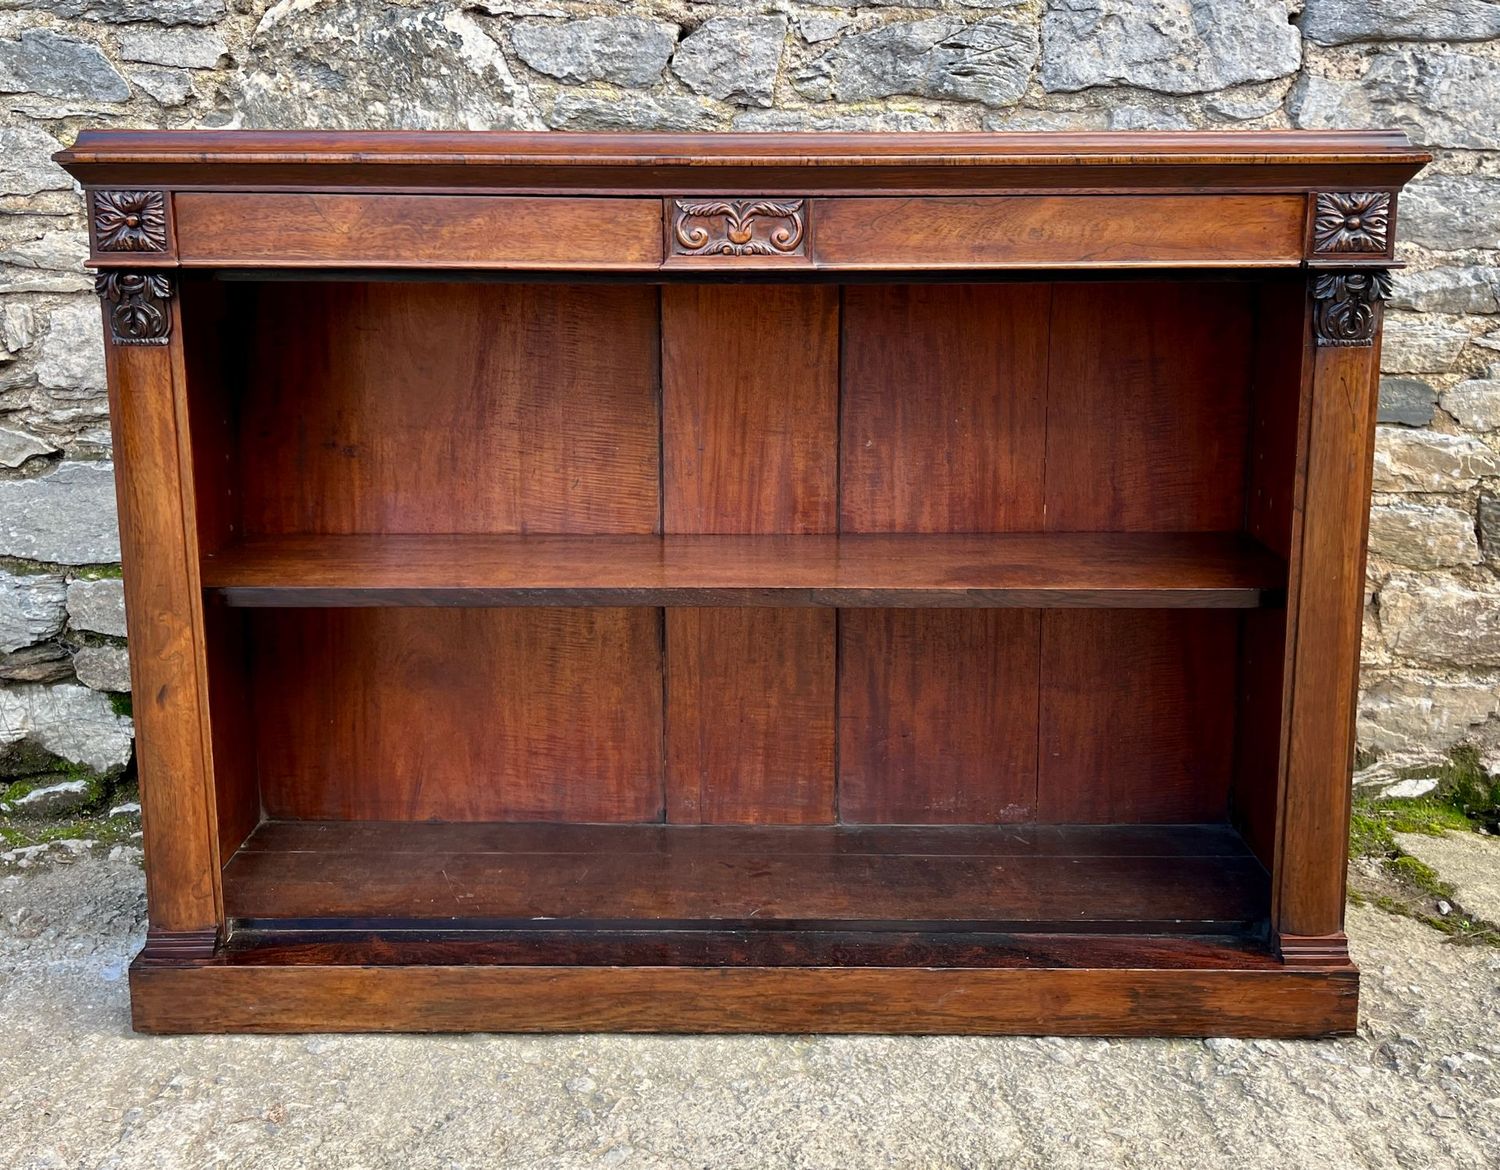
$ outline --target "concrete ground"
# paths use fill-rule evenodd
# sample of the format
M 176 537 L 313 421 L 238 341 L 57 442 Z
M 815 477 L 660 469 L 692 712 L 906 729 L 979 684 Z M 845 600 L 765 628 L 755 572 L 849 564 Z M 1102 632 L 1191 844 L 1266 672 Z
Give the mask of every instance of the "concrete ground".
M 813 1168 L 1106 1168 L 1492 1168 L 1500 1166 L 1500 949 L 1454 945 L 1426 926 L 1372 909 L 1351 910 L 1349 933 L 1365 977 L 1360 1035 L 1337 1042 L 1130 1041 L 948 1038 L 315 1037 L 140 1037 L 129 1032 L 125 969 L 143 934 L 142 877 L 130 849 L 112 859 L 54 851 L 29 869 L 0 872 L 0 1166 L 11 1168 L 401 1168 Z

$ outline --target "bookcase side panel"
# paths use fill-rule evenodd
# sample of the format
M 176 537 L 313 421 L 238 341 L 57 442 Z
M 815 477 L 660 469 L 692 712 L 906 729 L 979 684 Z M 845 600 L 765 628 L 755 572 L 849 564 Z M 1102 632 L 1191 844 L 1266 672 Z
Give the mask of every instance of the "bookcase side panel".
M 156 336 L 146 341 L 119 330 L 112 311 L 127 301 L 105 300 L 105 338 L 128 627 L 147 876 L 149 947 L 183 953 L 210 953 L 221 920 L 216 816 L 209 751 L 202 612 L 187 430 L 186 370 L 174 277 L 152 277 L 161 296 L 137 292 Z M 130 276 L 110 274 L 118 284 Z

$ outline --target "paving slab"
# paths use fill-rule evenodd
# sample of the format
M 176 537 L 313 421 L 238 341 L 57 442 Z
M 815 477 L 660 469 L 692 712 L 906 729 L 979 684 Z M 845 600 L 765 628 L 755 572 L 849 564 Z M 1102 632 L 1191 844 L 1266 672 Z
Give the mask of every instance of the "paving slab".
M 1494 923 L 1500 923 L 1500 838 L 1476 832 L 1448 832 L 1435 836 L 1416 834 L 1396 834 L 1396 840 L 1400 848 L 1436 870 L 1441 878 L 1454 886 L 1457 901 L 1470 914 Z
M 1013 1170 L 1377 1168 L 1493 1170 L 1500 1158 L 1500 950 L 1453 945 L 1427 927 L 1368 908 L 1351 911 L 1349 934 L 1365 972 L 1363 1021 L 1358 1036 L 1333 1042 L 1124 1041 L 1011 1038 L 494 1036 L 138 1037 L 129 1031 L 125 969 L 143 934 L 143 878 L 133 860 L 67 855 L 0 876 L 0 1166 L 15 1170 L 63 1167 L 238 1170 L 609 1167 L 698 1170 L 1009 1168 Z

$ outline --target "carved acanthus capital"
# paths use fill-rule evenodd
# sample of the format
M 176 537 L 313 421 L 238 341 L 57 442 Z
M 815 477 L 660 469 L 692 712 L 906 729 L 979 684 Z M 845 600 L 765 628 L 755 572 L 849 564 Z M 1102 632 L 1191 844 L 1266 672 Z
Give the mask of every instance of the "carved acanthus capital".
M 1349 269 L 1315 272 L 1313 290 L 1315 308 L 1314 323 L 1317 342 L 1320 346 L 1372 346 L 1379 317 L 1379 305 L 1391 294 L 1391 275 L 1385 269 Z
M 168 343 L 172 324 L 173 279 L 169 274 L 157 271 L 137 272 L 110 270 L 96 274 L 96 291 L 105 300 L 108 311 L 112 342 L 117 345 L 164 345 Z

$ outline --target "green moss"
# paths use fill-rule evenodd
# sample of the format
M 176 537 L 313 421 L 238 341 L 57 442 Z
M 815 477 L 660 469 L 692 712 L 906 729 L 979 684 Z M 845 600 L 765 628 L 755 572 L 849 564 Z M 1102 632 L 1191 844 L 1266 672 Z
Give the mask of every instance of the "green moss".
M 117 716 L 128 718 L 133 717 L 132 697 L 127 693 L 109 693 L 109 701 L 112 709 Z
M 28 560 L 9 556 L 0 556 L 0 568 L 16 575 L 62 574 L 87 579 L 119 578 L 123 575 L 119 564 L 106 564 L 79 566 L 47 561 Z
M 139 828 L 134 820 L 123 818 L 110 819 L 102 817 L 71 817 L 61 821 L 29 824 L 11 821 L 0 822 L 0 843 L 8 850 L 67 840 L 87 840 L 106 847 L 130 842 Z
M 1469 915 L 1454 903 L 1455 891 L 1433 868 L 1399 848 L 1397 833 L 1435 835 L 1453 831 L 1473 831 L 1493 824 L 1500 815 L 1500 787 L 1481 768 L 1477 749 L 1467 745 L 1453 750 L 1447 763 L 1398 770 L 1401 779 L 1430 778 L 1439 781 L 1435 791 L 1421 798 L 1380 800 L 1357 798 L 1351 811 L 1350 857 L 1376 860 L 1390 888 L 1351 894 L 1351 900 L 1420 921 L 1452 937 L 1455 941 L 1500 944 L 1500 926 Z M 1438 904 L 1447 903 L 1447 914 Z

